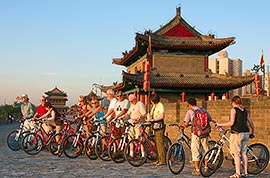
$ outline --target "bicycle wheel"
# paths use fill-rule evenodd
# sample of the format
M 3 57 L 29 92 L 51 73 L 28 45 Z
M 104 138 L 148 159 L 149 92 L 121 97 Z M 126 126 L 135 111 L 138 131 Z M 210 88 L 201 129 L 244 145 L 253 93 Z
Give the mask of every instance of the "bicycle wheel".
M 49 152 L 53 153 L 52 154 L 56 156 L 61 154 L 62 153 L 62 149 L 61 147 L 64 136 L 64 133 L 58 133 L 56 134 L 55 134 L 51 137 L 49 142 L 48 147 Z M 59 139 L 56 139 L 57 138 Z
M 20 147 L 21 150 L 22 148 L 22 141 L 25 136 L 31 132 L 29 131 L 26 131 L 22 132 L 19 136 L 18 143 Z
M 81 137 L 80 136 L 77 140 L 77 135 L 73 134 L 74 135 L 70 135 L 64 138 L 64 140 L 62 142 L 62 146 L 61 146 L 63 150 L 63 152 L 67 157 L 71 158 L 75 158 L 77 157 L 82 153 L 84 145 Z
M 141 142 L 137 139 L 130 140 L 126 147 L 124 151 L 125 157 L 125 158 L 129 163 L 130 164 L 135 167 L 138 167 L 142 165 L 146 162 L 147 156 L 147 151 L 145 151 L 145 155 L 143 158 L 142 153 L 142 149 L 146 150 L 147 149 L 145 143 Z M 130 155 L 130 147 L 132 144 L 134 149 L 133 152 L 133 156 Z
M 269 161 L 269 151 L 265 145 L 258 143 L 256 143 L 249 146 L 248 146 L 250 150 L 249 149 L 247 153 L 248 159 L 248 173 L 251 174 L 258 174 L 264 170 L 267 166 Z
M 31 133 L 27 134 L 23 139 L 22 142 L 22 148 L 27 154 L 34 155 L 38 154 L 42 149 L 43 147 L 43 141 L 40 135 L 36 135 L 36 133 Z
M 168 166 L 170 171 L 174 174 L 176 174 L 176 175 L 181 173 L 184 167 L 185 163 L 185 154 L 182 141 L 179 143 L 175 143 L 170 146 L 167 152 L 166 161 L 166 162 Z
M 165 152 L 166 154 L 169 149 L 171 145 L 171 140 L 169 139 L 170 138 L 164 135 L 163 138 L 163 140 L 165 148 Z
M 122 137 L 118 137 L 114 138 L 109 146 L 109 155 L 113 162 L 114 161 L 116 163 L 120 163 L 124 162 L 125 158 L 124 154 L 124 150 L 126 146 L 126 144 L 128 143 L 124 142 L 124 138 Z
M 95 149 L 96 153 L 96 154 L 101 160 L 105 161 L 109 161 L 112 159 L 110 159 L 108 151 L 110 142 L 111 142 L 110 139 L 111 137 L 108 135 L 104 135 L 106 136 L 103 136 L 97 141 Z
M 223 156 L 223 152 L 221 148 L 219 147 L 214 147 L 206 152 L 206 153 L 203 157 L 200 162 L 200 172 L 203 177 L 208 177 L 215 173 L 218 168 L 222 165 L 224 157 Z
M 89 159 L 94 160 L 95 160 L 99 157 L 96 154 L 95 150 L 95 146 L 97 141 L 97 139 L 96 135 L 92 135 L 88 137 L 85 142 L 85 152 Z
M 15 131 L 10 132 L 7 137 L 7 144 L 10 149 L 14 151 L 18 151 L 20 148 L 19 141 L 19 137 L 20 135 L 18 130 L 13 130 Z

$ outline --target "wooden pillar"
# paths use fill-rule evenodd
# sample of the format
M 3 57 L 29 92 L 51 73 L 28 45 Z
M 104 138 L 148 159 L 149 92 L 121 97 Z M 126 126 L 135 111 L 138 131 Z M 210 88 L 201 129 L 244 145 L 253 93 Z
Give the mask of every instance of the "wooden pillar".
M 213 91 L 211 94 L 211 100 L 214 100 L 215 94 Z
M 142 97 L 141 102 L 145 105 L 146 104 L 145 100 L 145 96 L 147 95 L 142 95 Z
M 185 92 L 182 92 L 181 97 L 181 101 L 184 102 L 185 102 L 186 98 L 186 96 Z
M 255 79 L 255 83 L 256 95 L 259 96 L 261 91 L 260 88 L 260 80 L 259 82 L 260 78 L 259 80 L 259 75 L 257 72 L 254 77 Z
M 205 56 L 205 71 L 208 72 L 209 68 L 208 63 L 209 59 L 208 61 L 208 56 Z

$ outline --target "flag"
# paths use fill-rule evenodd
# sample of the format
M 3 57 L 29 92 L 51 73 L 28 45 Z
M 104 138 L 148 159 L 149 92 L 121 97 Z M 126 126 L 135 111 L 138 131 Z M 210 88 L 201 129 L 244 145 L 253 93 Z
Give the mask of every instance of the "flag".
M 262 54 L 260 62 L 260 68 L 264 68 L 264 52 L 262 52 Z

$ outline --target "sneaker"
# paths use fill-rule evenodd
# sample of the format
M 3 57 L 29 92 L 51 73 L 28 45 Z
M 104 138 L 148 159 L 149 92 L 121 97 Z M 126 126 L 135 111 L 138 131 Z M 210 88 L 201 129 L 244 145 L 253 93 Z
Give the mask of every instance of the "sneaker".
M 156 161 L 151 164 L 155 165 L 159 163 L 159 162 L 160 161 Z
M 164 163 L 160 162 L 155 165 L 157 166 L 161 166 L 166 164 Z
M 242 173 L 240 177 L 248 178 L 249 176 L 249 174 L 246 174 Z
M 240 178 L 242 177 L 238 174 L 234 173 L 233 175 L 229 176 L 229 178 Z
M 128 160 L 134 160 L 134 156 L 133 158 L 130 154 L 128 157 Z
M 194 170 L 193 172 L 192 170 L 192 175 L 199 176 L 201 175 L 199 170 Z

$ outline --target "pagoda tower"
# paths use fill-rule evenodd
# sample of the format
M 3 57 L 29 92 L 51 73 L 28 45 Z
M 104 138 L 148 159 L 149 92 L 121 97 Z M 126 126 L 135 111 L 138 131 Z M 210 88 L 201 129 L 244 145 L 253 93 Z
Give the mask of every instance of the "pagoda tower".
M 136 32 L 135 45 L 130 51 L 123 52 L 122 58 L 113 58 L 113 64 L 125 66 L 127 70 L 122 72 L 123 79 L 122 83 L 112 86 L 104 86 L 103 89 L 113 88 L 115 91 L 120 89 L 127 93 L 135 93 L 141 101 L 145 101 L 147 93 L 144 88 L 145 74 L 146 73 L 145 66 L 147 62 L 150 66 L 149 79 L 150 91 L 159 93 L 163 98 L 167 98 L 169 102 L 173 102 L 181 97 L 183 102 L 190 97 L 194 97 L 205 100 L 224 97 L 229 98 L 229 90 L 239 88 L 253 82 L 255 76 L 244 76 L 239 77 L 217 74 L 212 73 L 208 68 L 208 57 L 218 52 L 235 43 L 235 37 L 217 38 L 212 34 L 206 35 L 201 34 L 193 27 L 186 22 L 181 16 L 181 8 L 176 8 L 176 14 L 174 18 L 155 32 L 147 31 L 142 34 Z M 149 59 L 149 48 L 151 56 Z
M 68 100 L 67 98 L 67 94 L 56 87 L 50 91 L 45 92 L 46 95 L 48 95 L 46 98 L 48 102 L 50 102 L 53 106 L 54 107 L 62 114 L 66 113 L 66 112 L 69 107 L 67 106 L 66 105 L 66 101 Z

